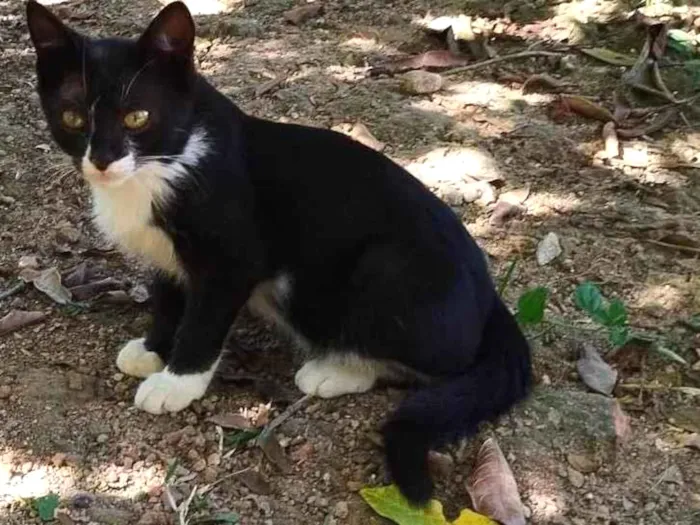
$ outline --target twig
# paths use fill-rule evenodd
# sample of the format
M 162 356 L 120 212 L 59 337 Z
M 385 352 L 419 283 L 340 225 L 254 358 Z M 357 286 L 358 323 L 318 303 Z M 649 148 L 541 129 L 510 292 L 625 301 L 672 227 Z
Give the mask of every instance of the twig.
M 504 276 L 501 280 L 498 287 L 498 295 L 502 296 L 509 284 L 516 265 L 517 263 L 517 259 L 513 259 L 510 263 Z
M 490 59 L 465 66 L 455 68 L 444 73 L 446 75 L 451 75 L 471 70 L 501 62 L 515 59 L 535 57 L 560 57 L 563 53 L 543 51 L 525 51 L 523 52 L 501 56 Z
M 650 239 L 646 239 L 646 242 L 656 245 L 668 248 L 695 254 L 700 254 L 700 248 L 697 248 L 688 246 L 684 246 Z
M 252 469 L 254 467 L 247 467 L 230 474 L 224 476 L 216 480 L 210 484 L 203 486 L 199 492 L 201 496 L 209 492 L 215 487 L 221 483 L 226 480 L 237 476 Z
M 22 281 L 3 292 L 0 292 L 0 300 L 3 300 L 22 291 L 26 287 L 26 283 Z
M 271 421 L 263 430 L 257 438 L 258 442 L 267 436 L 272 433 L 273 430 L 282 424 L 295 412 L 313 397 L 311 394 L 307 394 L 290 405 L 280 414 Z

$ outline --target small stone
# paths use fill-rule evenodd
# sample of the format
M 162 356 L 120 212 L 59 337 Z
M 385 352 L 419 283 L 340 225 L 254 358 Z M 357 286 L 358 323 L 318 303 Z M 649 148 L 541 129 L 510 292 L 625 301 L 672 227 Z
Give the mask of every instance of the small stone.
M 207 468 L 207 464 L 206 460 L 202 459 L 198 459 L 192 466 L 192 470 L 196 472 L 202 472 Z
M 126 469 L 130 469 L 133 467 L 134 463 L 134 459 L 128 456 L 125 456 L 122 460 L 122 464 Z
M 94 501 L 94 497 L 90 494 L 86 493 L 81 493 L 73 496 L 70 502 L 71 506 L 77 509 L 85 509 L 91 506 Z
M 64 465 L 65 463 L 66 458 L 66 454 L 62 453 L 56 453 L 52 458 L 51 460 L 52 464 L 56 467 L 60 467 Z
M 107 442 L 109 438 L 107 434 L 99 434 L 96 439 L 97 443 L 102 444 L 103 444 Z
M 340 501 L 335 504 L 333 511 L 333 515 L 338 518 L 342 519 L 346 518 L 349 514 L 349 509 L 347 501 Z
M 37 256 L 31 255 L 25 255 L 20 258 L 18 262 L 18 269 L 39 269 L 39 261 Z
M 635 506 L 633 502 L 626 497 L 623 496 L 622 500 L 622 504 L 625 511 L 631 511 L 634 507 Z
M 598 470 L 600 466 L 593 457 L 587 455 L 581 454 L 567 454 L 567 460 L 571 466 L 576 470 L 585 474 L 594 472 Z
M 217 479 L 218 475 L 218 471 L 216 468 L 212 467 L 208 467 L 203 471 L 202 476 L 206 484 L 207 483 L 214 483 Z
M 78 242 L 80 238 L 80 231 L 71 224 L 66 221 L 59 224 L 57 228 L 56 236 L 56 240 L 60 243 L 65 243 L 74 244 Z
M 582 354 L 580 358 L 577 362 L 577 368 L 579 375 L 583 381 L 588 387 L 597 392 L 605 395 L 609 395 L 613 392 L 618 377 L 618 373 L 602 359 L 595 348 L 588 344 L 584 344 Z
M 207 464 L 210 466 L 218 466 L 221 462 L 221 456 L 217 453 L 213 453 L 208 456 L 207 460 Z
M 537 262 L 541 266 L 547 265 L 561 255 L 562 251 L 558 236 L 554 233 L 550 231 L 537 246 L 536 255 Z
M 496 203 L 489 221 L 489 223 L 494 226 L 499 227 L 503 226 L 508 220 L 518 217 L 522 214 L 523 210 L 521 206 L 500 200 Z
M 9 398 L 12 392 L 11 386 L 7 385 L 3 385 L 1 386 L 0 387 L 0 399 L 5 399 Z
M 568 466 L 567 472 L 567 476 L 569 481 L 574 487 L 579 488 L 583 486 L 585 481 L 585 477 L 578 471 Z
M 401 88 L 403 92 L 412 95 L 421 95 L 434 93 L 440 90 L 443 85 L 443 80 L 442 76 L 438 74 L 420 70 L 415 70 L 404 74 L 401 78 Z

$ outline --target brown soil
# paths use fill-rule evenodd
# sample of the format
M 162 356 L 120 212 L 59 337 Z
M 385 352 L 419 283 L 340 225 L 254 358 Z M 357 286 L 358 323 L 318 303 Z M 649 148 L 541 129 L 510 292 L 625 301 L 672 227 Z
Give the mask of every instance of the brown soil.
M 599 23 L 552 23 L 563 2 L 497 2 L 325 0 L 325 13 L 298 27 L 285 23 L 281 14 L 294 5 L 291 0 L 226 1 L 228 14 L 198 15 L 197 59 L 202 72 L 246 110 L 261 117 L 326 127 L 362 122 L 397 161 L 407 165 L 438 147 L 475 148 L 492 155 L 505 184 L 498 192 L 529 187 L 524 214 L 497 227 L 488 223 L 492 207 L 475 202 L 454 207 L 490 258 L 495 275 L 502 275 L 512 259 L 519 261 L 505 295 L 511 304 L 528 287 L 543 285 L 551 289 L 550 313 L 576 323 L 583 319 L 570 300 L 574 286 L 586 278 L 599 284 L 606 295 L 620 297 L 628 306 L 633 324 L 678 344 L 679 353 L 697 366 L 698 336 L 684 324 L 698 311 L 699 169 L 686 167 L 700 158 L 700 137 L 682 122 L 652 138 L 624 142 L 626 160 L 605 163 L 596 153 L 602 148 L 600 123 L 575 117 L 553 120 L 548 108 L 552 95 L 522 94 L 517 80 L 535 72 L 559 76 L 576 86 L 574 91 L 608 103 L 621 71 L 562 47 L 566 61 L 539 58 L 514 61 L 450 76 L 441 92 L 420 97 L 403 94 L 397 77 L 366 77 L 367 65 L 437 47 L 413 22 L 425 16 L 465 12 L 495 19 L 509 8 L 512 26 L 491 45 L 501 53 L 524 50 L 538 39 L 527 24 L 540 24 L 550 36 L 616 47 L 620 51 L 638 53 L 643 38 L 616 15 L 630 7 L 621 2 L 600 2 Z M 244 410 L 251 419 L 264 423 L 300 396 L 292 382 L 296 358 L 269 328 L 244 317 L 232 331 L 241 344 L 233 346 L 221 377 L 206 398 L 179 414 L 158 417 L 135 411 L 131 402 L 138 382 L 120 375 L 113 362 L 120 344 L 142 333 L 149 320 L 146 307 L 93 300 L 86 308 L 60 307 L 30 287 L 0 302 L 0 318 L 13 309 L 44 311 L 45 321 L 0 338 L 0 523 L 38 524 L 30 499 L 54 492 L 62 496 L 60 523 L 139 524 L 178 523 L 163 489 L 169 464 L 177 462 L 168 480 L 177 503 L 187 498 L 195 486 L 216 485 L 191 501 L 190 519 L 235 511 L 243 524 L 382 524 L 356 494 L 361 487 L 385 482 L 382 454 L 376 443 L 376 428 L 404 393 L 387 388 L 357 397 L 311 401 L 286 421 L 276 434 L 292 466 L 284 473 L 254 445 L 222 446 L 212 416 Z M 631 431 L 623 444 L 616 433 L 609 398 L 588 392 L 576 373 L 577 349 L 588 333 L 566 329 L 534 339 L 537 394 L 530 402 L 462 446 L 447 450 L 436 496 L 451 514 L 470 504 L 465 488 L 477 445 L 485 435 L 496 435 L 515 472 L 532 523 L 683 524 L 700 523 L 700 465 L 698 449 L 686 446 L 692 431 L 699 432 L 698 397 L 676 387 L 700 387 L 698 367 L 683 367 L 636 348 L 615 362 L 622 381 L 654 388 L 618 387 L 614 394 L 631 417 Z M 22 2 L 0 2 L 0 292 L 15 284 L 21 256 L 37 256 L 42 266 L 65 270 L 86 260 L 106 275 L 122 280 L 126 289 L 145 281 L 142 267 L 105 248 L 91 225 L 87 190 L 50 140 L 34 91 L 33 54 L 24 23 Z M 64 20 L 92 34 L 134 35 L 161 6 L 154 0 L 72 0 L 53 6 Z M 546 266 L 537 265 L 534 248 L 549 231 L 558 234 L 564 254 Z M 593 338 L 602 352 L 606 342 Z

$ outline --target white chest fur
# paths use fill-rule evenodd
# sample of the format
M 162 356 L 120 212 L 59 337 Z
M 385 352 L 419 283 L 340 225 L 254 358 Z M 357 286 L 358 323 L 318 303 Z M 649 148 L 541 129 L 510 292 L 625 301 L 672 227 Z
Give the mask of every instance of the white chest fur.
M 101 232 L 127 252 L 143 259 L 154 266 L 171 274 L 182 277 L 184 272 L 180 264 L 171 238 L 153 222 L 153 204 L 165 205 L 172 196 L 174 186 L 183 178 L 188 176 L 188 166 L 195 168 L 208 151 L 206 136 L 203 130 L 196 129 L 192 132 L 181 154 L 171 156 L 168 163 L 156 161 L 148 162 L 137 167 L 133 152 L 111 164 L 106 171 L 120 182 L 104 184 L 99 173 L 89 159 L 90 149 L 86 152 L 82 166 L 84 175 L 91 184 L 95 222 Z
M 117 244 L 125 251 L 140 258 L 162 270 L 175 275 L 181 275 L 182 271 L 177 258 L 172 241 L 162 229 L 153 224 L 153 205 L 154 199 L 162 196 L 153 193 L 153 189 L 140 181 L 136 175 L 117 187 L 100 188 L 94 185 L 92 187 L 95 222 L 104 235 Z

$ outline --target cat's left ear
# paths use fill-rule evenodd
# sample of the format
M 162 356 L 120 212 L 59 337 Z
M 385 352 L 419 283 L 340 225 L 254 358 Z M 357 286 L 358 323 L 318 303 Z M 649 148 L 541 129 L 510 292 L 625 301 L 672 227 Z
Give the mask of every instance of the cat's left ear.
M 26 5 L 26 10 L 27 22 L 31 39 L 38 54 L 41 55 L 47 52 L 58 49 L 65 49 L 73 46 L 77 35 L 67 27 L 49 10 L 34 0 L 29 0 Z
M 181 0 L 169 4 L 159 12 L 139 40 L 139 45 L 148 55 L 177 57 L 188 60 L 192 58 L 194 48 L 195 28 L 193 19 L 186 5 Z

